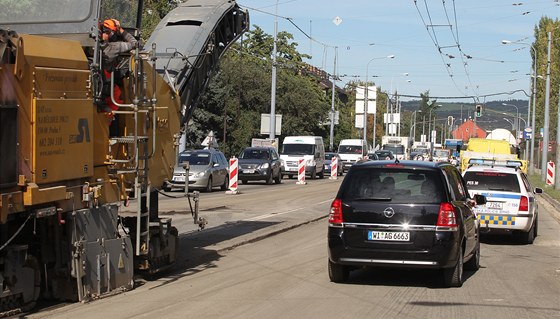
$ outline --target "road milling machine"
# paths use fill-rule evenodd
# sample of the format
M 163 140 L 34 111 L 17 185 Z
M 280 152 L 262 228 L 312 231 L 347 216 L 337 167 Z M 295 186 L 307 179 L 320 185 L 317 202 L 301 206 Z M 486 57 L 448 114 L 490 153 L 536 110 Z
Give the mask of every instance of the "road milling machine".
M 100 46 L 99 25 L 107 18 L 118 19 L 123 28 L 140 40 L 143 0 L 5 0 L 0 3 L 0 317 L 31 308 L 40 299 L 68 301 L 87 300 L 109 293 L 134 288 L 134 274 L 141 272 L 153 274 L 173 264 L 176 258 L 178 232 L 169 219 L 158 216 L 158 189 L 172 174 L 177 158 L 177 148 L 201 93 L 206 87 L 223 53 L 249 26 L 248 13 L 230 0 L 189 0 L 179 4 L 157 26 L 147 41 L 129 54 L 119 57 L 119 66 L 108 76 L 103 74 L 103 53 Z M 119 108 L 110 114 L 101 106 L 107 93 Z M 121 208 L 130 202 L 138 207 L 132 216 L 123 216 Z M 121 102 L 115 96 L 115 79 L 121 79 Z M 203 225 L 195 203 L 193 211 L 194 222 Z M 197 193 L 188 193 L 185 202 L 198 201 Z

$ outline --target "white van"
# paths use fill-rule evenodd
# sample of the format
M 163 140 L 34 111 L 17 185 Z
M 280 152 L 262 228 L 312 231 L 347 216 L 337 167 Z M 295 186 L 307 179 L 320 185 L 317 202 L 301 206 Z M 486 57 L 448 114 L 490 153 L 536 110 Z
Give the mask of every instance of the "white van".
M 368 147 L 365 141 L 361 139 L 345 139 L 340 141 L 338 149 L 338 153 L 342 161 L 341 164 L 345 173 L 351 166 L 358 161 L 367 157 Z
M 312 179 L 324 177 L 324 168 L 325 154 L 323 141 L 322 137 L 316 136 L 287 136 L 284 139 L 280 154 L 284 167 L 283 175 L 287 175 L 291 178 L 298 175 L 298 167 L 299 159 L 302 158 L 305 164 L 305 173 Z

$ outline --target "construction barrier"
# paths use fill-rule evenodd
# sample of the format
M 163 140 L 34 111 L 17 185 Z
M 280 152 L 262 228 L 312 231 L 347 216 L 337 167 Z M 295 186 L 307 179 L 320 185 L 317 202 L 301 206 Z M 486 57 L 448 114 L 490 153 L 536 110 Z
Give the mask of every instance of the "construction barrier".
M 547 164 L 547 169 L 546 184 L 549 185 L 554 185 L 555 181 L 555 166 L 554 162 L 550 161 Z
M 338 173 L 338 161 L 336 156 L 333 156 L 331 159 L 331 174 L 330 179 L 337 179 Z
M 238 194 L 238 160 L 238 159 L 234 157 L 229 160 L 229 190 L 225 192 L 227 193 L 225 194 Z
M 302 185 L 306 184 L 305 177 L 305 164 L 304 159 L 301 159 L 300 157 L 298 164 L 298 180 L 296 184 L 302 184 Z

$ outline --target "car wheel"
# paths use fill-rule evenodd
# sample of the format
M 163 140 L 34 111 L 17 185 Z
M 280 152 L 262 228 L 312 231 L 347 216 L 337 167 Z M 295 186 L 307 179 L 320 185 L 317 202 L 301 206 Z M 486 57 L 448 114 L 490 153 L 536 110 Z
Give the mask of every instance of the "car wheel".
M 229 176 L 227 175 L 226 174 L 225 179 L 223 185 L 221 185 L 221 190 L 224 191 L 228 189 L 229 185 Z
M 279 172 L 275 179 L 275 183 L 277 184 L 281 184 L 282 176 L 283 175 Z
M 466 263 L 465 262 L 464 268 L 465 270 L 476 271 L 480 268 L 480 242 L 478 239 L 477 242 L 475 250 L 473 253 L 473 255 L 470 260 Z
M 340 283 L 346 282 L 348 280 L 349 274 L 349 270 L 347 266 L 336 264 L 329 260 L 328 261 L 328 268 L 329 278 L 331 282 Z
M 534 227 L 534 237 L 535 239 L 538 235 L 538 215 L 536 215 L 534 224 L 533 229 Z
M 213 177 L 209 176 L 207 185 L 205 189 L 205 192 L 212 192 L 213 187 L 212 184 L 212 178 Z
M 324 167 L 319 174 L 319 178 L 322 179 L 324 178 Z
M 267 185 L 271 185 L 273 181 L 273 171 L 271 170 L 268 175 L 267 180 L 266 178 L 266 183 Z
M 243 184 L 247 184 L 249 182 L 246 180 L 241 180 L 242 185 Z
M 316 179 L 317 175 L 315 170 L 314 168 L 310 176 L 310 179 Z
M 535 225 L 537 224 L 533 224 L 533 225 L 529 231 L 527 232 L 518 233 L 521 240 L 524 244 L 533 244 L 535 236 Z
M 461 287 L 463 283 L 463 250 L 461 246 L 458 252 L 458 256 L 454 267 L 445 269 L 443 270 L 444 284 L 447 287 Z

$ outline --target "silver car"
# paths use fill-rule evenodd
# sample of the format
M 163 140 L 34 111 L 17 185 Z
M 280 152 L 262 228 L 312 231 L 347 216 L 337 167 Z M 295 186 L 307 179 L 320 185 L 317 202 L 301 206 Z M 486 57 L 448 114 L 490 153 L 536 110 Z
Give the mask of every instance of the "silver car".
M 222 190 L 226 190 L 229 186 L 229 165 L 223 153 L 214 148 L 199 150 L 191 150 L 183 151 L 179 156 L 177 164 L 174 170 L 173 176 L 171 181 L 166 182 L 165 189 L 167 191 L 174 189 L 184 189 L 186 177 L 185 170 L 182 163 L 189 162 L 190 169 L 188 179 L 189 189 L 200 189 L 207 192 L 211 192 L 213 188 L 219 186 Z

